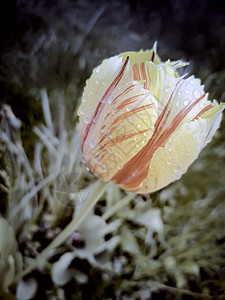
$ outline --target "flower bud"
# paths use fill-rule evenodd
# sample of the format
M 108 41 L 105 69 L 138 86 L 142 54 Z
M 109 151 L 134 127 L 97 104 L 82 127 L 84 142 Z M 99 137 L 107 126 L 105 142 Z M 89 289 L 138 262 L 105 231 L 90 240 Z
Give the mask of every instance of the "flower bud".
M 215 101 L 208 101 L 208 95 L 204 92 L 204 88 L 198 79 L 193 76 L 187 77 L 178 75 L 177 69 L 187 64 L 181 61 L 172 62 L 168 61 L 162 63 L 156 52 L 156 43 L 152 50 L 136 52 L 126 52 L 103 61 L 101 65 L 94 69 L 91 77 L 87 80 L 78 114 L 80 115 L 81 144 L 84 161 L 91 172 L 105 181 L 112 181 L 126 190 L 138 193 L 153 192 L 180 178 L 195 159 L 206 144 L 210 142 L 221 121 L 224 104 L 219 104 Z

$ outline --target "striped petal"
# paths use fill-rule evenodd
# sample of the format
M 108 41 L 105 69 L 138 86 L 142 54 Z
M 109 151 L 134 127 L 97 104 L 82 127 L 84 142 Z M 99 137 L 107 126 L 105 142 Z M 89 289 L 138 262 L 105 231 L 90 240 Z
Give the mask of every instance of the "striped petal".
M 95 70 L 88 82 L 84 91 L 82 104 L 79 111 L 81 128 L 81 141 L 83 154 L 86 164 L 91 171 L 99 177 L 105 180 L 110 180 L 113 175 L 129 160 L 131 156 L 135 155 L 146 145 L 154 130 L 154 125 L 157 115 L 157 104 L 151 92 L 143 88 L 141 83 L 133 80 L 133 74 L 128 55 L 124 63 L 121 57 L 115 57 L 104 61 L 100 67 L 99 72 Z M 117 71 L 108 78 L 107 75 L 109 72 L 108 68 L 112 68 Z M 96 79 L 100 87 L 96 88 Z M 107 88 L 101 88 L 104 87 L 107 82 Z
M 111 180 L 123 188 L 134 192 L 143 193 L 156 191 L 180 177 L 197 157 L 204 146 L 211 140 L 221 121 L 224 104 L 219 104 L 215 101 L 208 101 L 208 97 L 200 81 L 193 76 L 186 78 L 178 74 L 177 69 L 188 64 L 182 61 L 172 62 L 168 61 L 163 64 L 157 54 L 155 44 L 152 50 L 136 52 L 126 52 L 103 61 L 101 65 L 94 70 L 85 87 L 79 112 L 81 129 L 81 142 L 84 160 L 89 169 L 96 175 L 106 181 Z

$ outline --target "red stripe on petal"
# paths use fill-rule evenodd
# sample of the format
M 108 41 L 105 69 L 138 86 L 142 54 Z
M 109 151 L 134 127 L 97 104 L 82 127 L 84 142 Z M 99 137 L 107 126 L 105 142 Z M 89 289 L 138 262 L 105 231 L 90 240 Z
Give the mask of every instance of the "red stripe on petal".
M 210 105 L 208 105 L 201 110 L 192 120 L 193 121 L 197 119 L 204 113 L 213 107 L 213 106 L 209 104 Z
M 129 56 L 127 56 L 126 60 L 122 67 L 120 71 L 110 86 L 107 90 L 98 104 L 98 105 L 92 117 L 92 119 L 89 124 L 87 124 L 83 137 L 81 138 L 82 142 L 82 144 L 81 146 L 83 151 L 84 144 L 85 142 L 91 127 L 97 120 L 100 112 L 105 105 L 105 99 L 107 99 L 111 94 L 118 84 L 123 76 L 124 72 L 129 60 Z M 94 119 L 94 122 L 93 121 Z
M 125 188 L 131 190 L 136 190 L 143 181 L 147 177 L 149 169 L 150 162 L 155 151 L 160 147 L 164 146 L 171 135 L 177 128 L 182 121 L 187 115 L 205 96 L 204 94 L 193 102 L 187 107 L 183 108 L 176 116 L 168 127 L 162 132 L 168 118 L 170 110 L 167 109 L 171 101 L 174 91 L 173 91 L 164 109 L 160 115 L 155 125 L 155 130 L 151 138 L 147 144 L 133 157 L 113 176 L 111 180 Z M 138 176 L 131 176 L 134 169 Z

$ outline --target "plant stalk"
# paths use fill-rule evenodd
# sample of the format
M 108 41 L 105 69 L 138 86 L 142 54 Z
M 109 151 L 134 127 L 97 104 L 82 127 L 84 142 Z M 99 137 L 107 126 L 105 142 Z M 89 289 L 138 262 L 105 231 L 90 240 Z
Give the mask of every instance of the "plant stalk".
M 43 262 L 51 251 L 63 243 L 78 227 L 85 218 L 90 212 L 101 196 L 105 190 L 107 186 L 107 182 L 98 181 L 97 185 L 91 194 L 86 201 L 85 201 L 78 214 L 63 230 L 46 248 L 42 251 L 30 265 L 26 267 L 24 271 L 16 276 L 15 281 L 17 281 L 30 272 L 37 266 Z

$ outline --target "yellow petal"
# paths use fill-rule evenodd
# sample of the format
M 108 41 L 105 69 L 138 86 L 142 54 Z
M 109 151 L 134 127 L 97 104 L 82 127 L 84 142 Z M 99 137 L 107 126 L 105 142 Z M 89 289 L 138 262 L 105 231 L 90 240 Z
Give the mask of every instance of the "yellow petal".
M 92 172 L 104 180 L 109 180 L 128 160 L 145 146 L 152 134 L 154 129 L 154 124 L 157 117 L 156 110 L 157 103 L 151 93 L 143 88 L 141 84 L 133 80 L 133 75 L 131 65 L 128 58 L 124 64 L 122 58 L 114 57 L 113 59 L 105 60 L 100 68 L 100 71 L 96 73 L 96 69 L 85 87 L 83 98 L 87 99 L 82 104 L 82 115 L 80 110 L 81 135 L 81 139 L 83 155 L 87 165 Z M 96 90 L 96 75 L 99 78 L 99 85 L 102 86 L 104 80 L 108 86 L 104 85 L 105 89 Z M 106 68 L 108 73 L 112 74 L 109 79 L 106 75 Z M 113 72 L 115 67 L 119 66 L 116 73 Z M 118 74 L 122 74 L 117 83 Z M 87 113 L 90 119 L 86 120 Z M 110 67 L 114 68 L 112 73 Z

